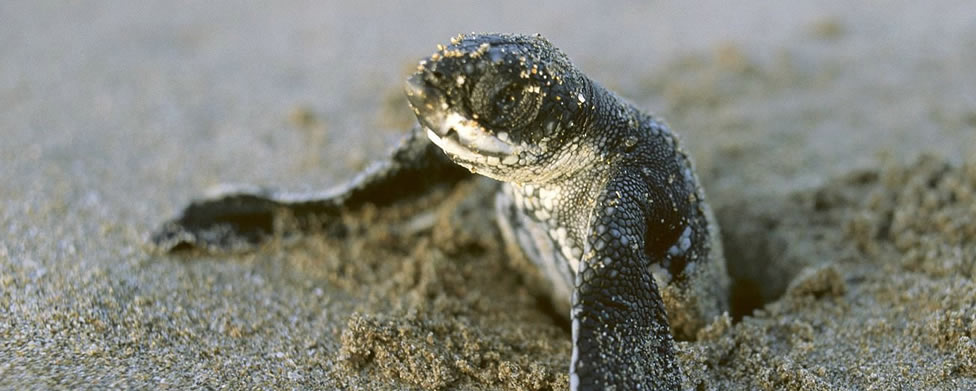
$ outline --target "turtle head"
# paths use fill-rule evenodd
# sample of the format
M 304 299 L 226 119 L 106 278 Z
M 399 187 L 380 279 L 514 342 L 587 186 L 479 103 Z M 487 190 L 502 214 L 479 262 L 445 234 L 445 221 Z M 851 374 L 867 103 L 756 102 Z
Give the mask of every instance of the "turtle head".
M 583 125 L 592 110 L 590 83 L 570 62 L 566 56 L 540 36 L 489 34 L 457 35 L 447 46 L 439 45 L 437 52 L 420 62 L 417 72 L 407 79 L 405 88 L 409 103 L 429 138 L 457 163 L 477 173 L 504 181 L 534 182 L 569 169 L 572 143 L 583 135 Z

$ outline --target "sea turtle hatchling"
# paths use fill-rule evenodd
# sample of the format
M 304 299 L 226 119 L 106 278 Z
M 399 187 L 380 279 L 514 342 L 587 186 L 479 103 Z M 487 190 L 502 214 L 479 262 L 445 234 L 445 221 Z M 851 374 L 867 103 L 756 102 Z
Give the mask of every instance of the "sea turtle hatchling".
M 307 228 L 320 228 L 340 211 L 369 203 L 383 207 L 437 185 L 450 185 L 479 174 L 501 182 L 495 200 L 498 224 L 503 237 L 537 266 L 548 282 L 551 296 L 570 316 L 573 345 L 569 379 L 573 390 L 606 389 L 680 389 L 681 379 L 672 336 L 688 337 L 726 308 L 728 282 L 715 223 L 689 158 L 666 125 L 583 75 L 565 55 L 540 36 L 497 34 L 459 35 L 419 64 L 418 71 L 406 80 L 406 96 L 420 124 L 404 139 L 387 160 L 375 163 L 339 190 L 313 194 L 297 194 L 264 189 L 236 190 L 188 205 L 180 217 L 164 224 L 151 240 L 164 251 L 188 247 L 219 250 L 255 244 L 274 233 L 283 215 Z

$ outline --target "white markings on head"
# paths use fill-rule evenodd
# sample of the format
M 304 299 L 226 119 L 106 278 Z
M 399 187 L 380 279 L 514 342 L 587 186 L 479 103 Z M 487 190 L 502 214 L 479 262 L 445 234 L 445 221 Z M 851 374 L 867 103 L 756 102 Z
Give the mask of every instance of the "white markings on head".
M 500 132 L 496 135 L 491 133 L 475 120 L 471 120 L 456 112 L 449 112 L 440 124 L 433 124 L 435 128 L 427 128 L 426 133 L 429 139 L 446 153 L 458 164 L 478 174 L 503 181 L 523 181 L 537 177 L 538 173 L 522 169 L 537 164 L 539 157 L 534 147 L 523 142 L 516 145 L 511 139 L 511 135 L 505 132 Z
M 428 137 L 437 145 L 447 152 L 463 157 L 471 153 L 503 154 L 507 155 L 513 152 L 512 145 L 493 135 L 487 131 L 475 121 L 454 112 L 447 115 L 437 132 L 433 132 L 428 128 Z M 449 133 L 452 129 L 456 135 L 456 141 Z M 439 134 L 447 135 L 442 138 Z
M 427 128 L 427 136 L 431 141 L 445 152 L 466 161 L 476 162 L 484 157 L 464 147 L 452 138 L 441 138 L 431 130 Z

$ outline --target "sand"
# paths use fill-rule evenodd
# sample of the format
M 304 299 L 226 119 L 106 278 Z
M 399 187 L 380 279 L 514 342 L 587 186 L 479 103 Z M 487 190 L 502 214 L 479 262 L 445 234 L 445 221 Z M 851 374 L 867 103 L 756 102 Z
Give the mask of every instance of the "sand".
M 667 120 L 682 137 L 695 161 L 720 222 L 733 286 L 731 311 L 678 347 L 687 389 L 828 390 L 976 390 L 976 94 L 976 26 L 967 3 L 892 4 L 880 9 L 837 1 L 817 4 L 703 3 L 685 10 L 666 5 L 541 4 L 525 10 L 506 3 L 459 6 L 293 3 L 270 6 L 216 2 L 200 5 L 30 2 L 0 5 L 0 169 L 0 389 L 188 388 L 269 389 L 566 389 L 570 347 L 568 322 L 527 286 L 520 267 L 506 258 L 492 217 L 486 182 L 476 182 L 389 209 L 364 209 L 342 217 L 350 232 L 344 239 L 318 235 L 278 240 L 255 252 L 226 256 L 157 254 L 147 243 L 148 232 L 210 186 L 226 182 L 310 189 L 336 184 L 382 154 L 411 123 L 398 85 L 415 61 L 457 32 L 475 30 L 542 32 L 563 49 L 592 77 Z

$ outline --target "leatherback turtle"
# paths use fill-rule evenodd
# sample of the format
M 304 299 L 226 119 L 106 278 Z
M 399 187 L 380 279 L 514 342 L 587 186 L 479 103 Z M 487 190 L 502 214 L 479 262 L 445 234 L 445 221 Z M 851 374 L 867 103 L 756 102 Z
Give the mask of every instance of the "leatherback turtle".
M 419 64 L 418 71 L 406 80 L 405 93 L 419 123 L 385 161 L 374 163 L 340 190 L 313 194 L 298 194 L 265 189 L 235 189 L 188 206 L 178 218 L 166 223 L 151 238 L 163 250 L 193 247 L 219 251 L 256 244 L 279 230 L 283 216 L 307 229 L 321 228 L 342 210 L 367 204 L 388 205 L 437 185 L 458 183 L 476 173 L 502 182 L 496 196 L 497 219 L 503 237 L 537 266 L 547 280 L 552 298 L 570 315 L 573 346 L 570 368 L 571 389 L 679 389 L 681 380 L 672 334 L 686 338 L 726 308 L 728 283 L 716 225 L 689 158 L 668 126 L 586 77 L 560 51 L 539 35 L 474 34 L 457 36 Z

